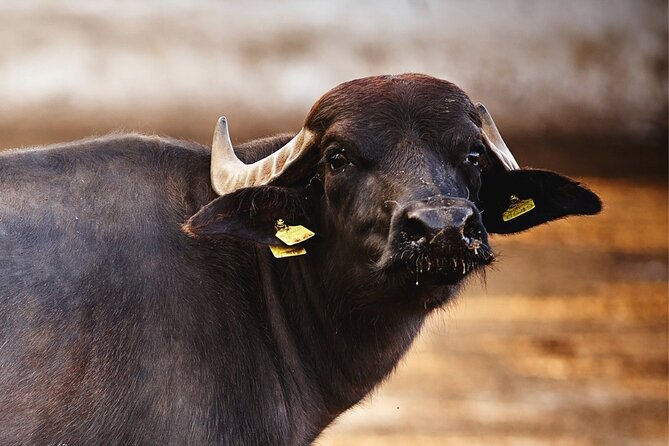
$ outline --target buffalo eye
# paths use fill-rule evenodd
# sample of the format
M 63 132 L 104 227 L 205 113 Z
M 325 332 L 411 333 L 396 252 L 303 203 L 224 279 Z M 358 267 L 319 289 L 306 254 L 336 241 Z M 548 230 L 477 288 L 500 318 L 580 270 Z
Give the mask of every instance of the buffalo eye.
M 473 165 L 478 166 L 480 158 L 483 148 L 478 144 L 476 145 L 475 145 L 471 148 L 467 157 L 467 161 Z
M 476 166 L 479 162 L 480 154 L 478 151 L 471 151 L 466 159 L 472 164 Z
M 335 171 L 339 170 L 349 164 L 349 161 L 345 154 L 343 150 L 338 150 L 329 153 L 326 158 L 329 165 L 332 170 Z

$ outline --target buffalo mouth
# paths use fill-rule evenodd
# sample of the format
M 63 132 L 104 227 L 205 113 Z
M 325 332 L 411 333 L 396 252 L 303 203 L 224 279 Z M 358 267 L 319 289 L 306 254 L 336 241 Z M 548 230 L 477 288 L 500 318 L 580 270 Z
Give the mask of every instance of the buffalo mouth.
M 397 274 L 406 275 L 408 280 L 413 280 L 416 286 L 423 285 L 455 285 L 462 281 L 465 277 L 474 272 L 479 271 L 494 261 L 495 255 L 490 246 L 479 238 L 469 238 L 466 245 L 460 245 L 456 247 L 450 245 L 434 246 L 428 243 L 424 239 L 402 243 L 391 257 L 385 270 Z

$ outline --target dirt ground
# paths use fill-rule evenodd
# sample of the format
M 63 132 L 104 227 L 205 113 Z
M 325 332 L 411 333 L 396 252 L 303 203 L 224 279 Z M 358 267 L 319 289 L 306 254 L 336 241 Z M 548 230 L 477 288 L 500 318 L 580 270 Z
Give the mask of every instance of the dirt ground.
M 666 183 L 654 184 L 589 178 L 584 181 L 602 196 L 605 208 L 601 215 L 560 221 L 517 236 L 497 237 L 492 241 L 502 257 L 484 284 L 474 282 L 455 304 L 433 316 L 398 370 L 372 397 L 344 415 L 316 441 L 321 446 L 366 445 L 577 445 L 667 445 L 668 391 L 667 224 L 668 200 Z

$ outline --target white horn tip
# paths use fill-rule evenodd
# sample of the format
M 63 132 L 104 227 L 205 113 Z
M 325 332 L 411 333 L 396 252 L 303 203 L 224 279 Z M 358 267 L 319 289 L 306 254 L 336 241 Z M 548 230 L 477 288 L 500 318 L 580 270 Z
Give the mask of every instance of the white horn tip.
M 216 125 L 215 127 L 214 138 L 215 140 L 217 136 L 224 136 L 229 134 L 228 129 L 228 124 L 227 119 L 224 115 L 218 118 L 218 120 Z
M 228 122 L 226 116 L 221 116 L 218 120 L 215 128 L 212 145 L 213 150 L 222 149 L 227 150 L 231 150 L 232 146 L 231 140 L 229 135 Z
M 482 103 L 476 103 L 475 106 L 478 112 L 482 122 L 482 127 L 483 135 L 489 144 L 489 148 L 502 164 L 506 170 L 519 170 L 520 168 L 512 153 L 504 142 L 490 114 L 486 108 Z
M 475 104 L 475 106 L 482 120 L 488 122 L 492 121 L 491 115 L 490 114 L 487 109 L 481 102 Z
M 219 196 L 225 194 L 225 184 L 222 180 L 221 176 L 225 177 L 226 165 L 233 164 L 242 164 L 236 157 L 231 141 L 228 128 L 228 122 L 226 116 L 220 116 L 215 127 L 213 137 L 211 153 L 211 159 L 210 174 L 212 183 L 212 187 Z

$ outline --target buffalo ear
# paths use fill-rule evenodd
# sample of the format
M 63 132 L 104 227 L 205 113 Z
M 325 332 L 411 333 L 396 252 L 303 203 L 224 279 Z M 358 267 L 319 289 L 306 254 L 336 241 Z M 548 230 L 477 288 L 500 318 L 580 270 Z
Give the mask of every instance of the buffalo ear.
M 601 209 L 601 202 L 598 196 L 583 186 L 569 178 L 550 171 L 527 169 L 523 170 L 484 172 L 481 179 L 482 183 L 477 205 L 482 212 L 483 224 L 488 232 L 505 234 L 519 232 L 550 221 L 570 215 L 588 215 L 597 214 Z M 531 199 L 536 207 L 524 213 L 507 212 L 513 203 L 516 198 L 521 202 Z M 506 211 L 507 222 L 503 220 Z
M 230 237 L 270 245 L 282 245 L 281 241 L 275 237 L 275 224 L 278 219 L 283 219 L 286 224 L 304 224 L 307 218 L 306 199 L 298 190 L 289 188 L 268 186 L 259 186 L 241 189 L 219 197 L 203 207 L 182 226 L 182 230 L 191 237 L 213 239 L 225 237 Z

